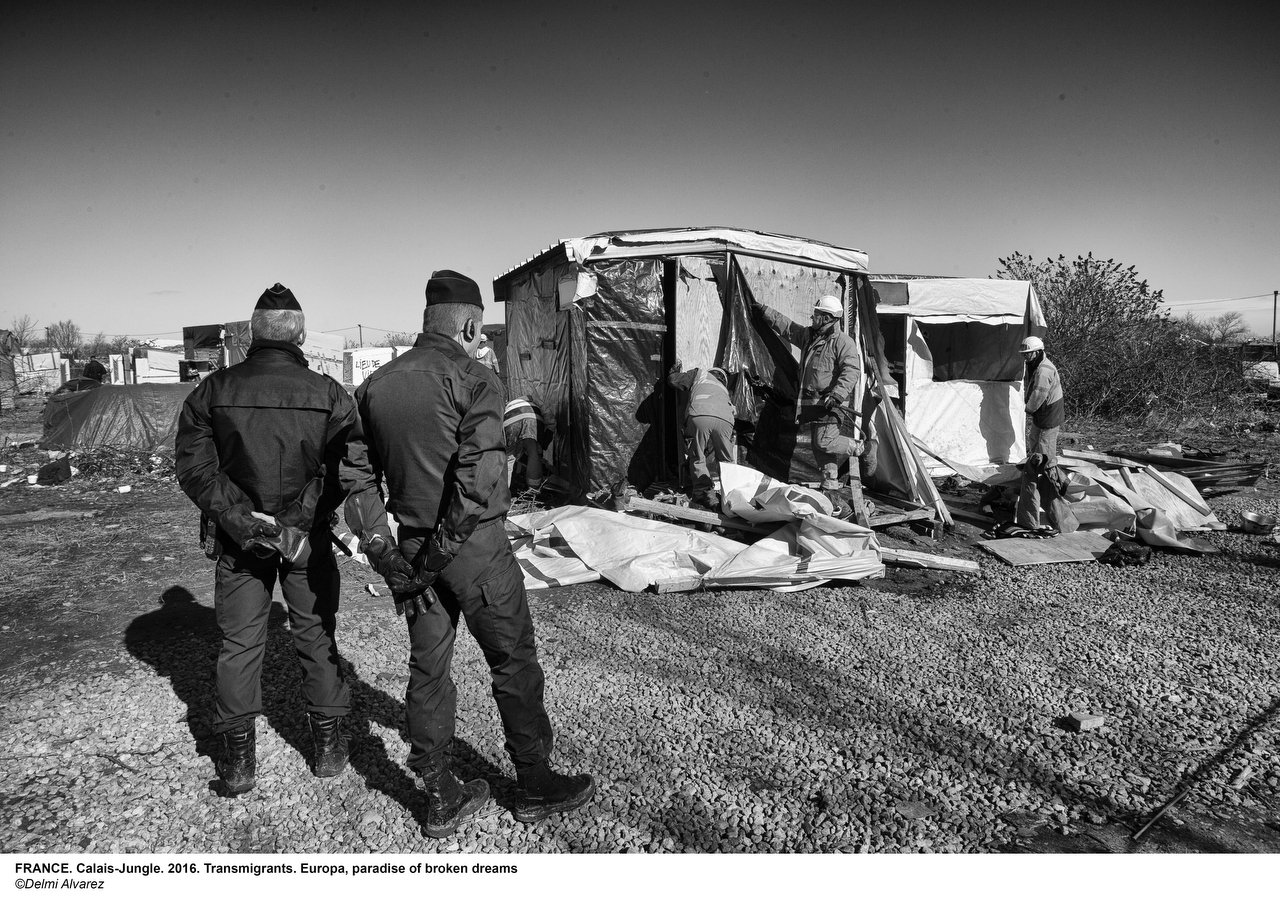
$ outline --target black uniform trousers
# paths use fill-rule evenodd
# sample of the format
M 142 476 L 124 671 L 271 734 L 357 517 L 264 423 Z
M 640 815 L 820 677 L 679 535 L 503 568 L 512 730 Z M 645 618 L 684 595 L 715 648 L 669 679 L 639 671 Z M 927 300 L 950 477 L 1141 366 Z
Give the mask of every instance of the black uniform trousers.
M 537 765 L 549 759 L 554 736 L 544 705 L 544 675 L 537 658 L 533 626 L 520 569 L 510 549 L 502 518 L 479 524 L 453 561 L 441 572 L 434 585 L 440 601 L 425 613 L 409 615 L 410 656 L 406 706 L 410 753 L 407 764 L 414 772 L 438 766 L 455 731 L 456 686 L 450 674 L 457 624 L 460 614 L 478 643 L 490 668 L 493 696 L 499 710 L 506 740 L 505 748 L 517 770 Z M 424 536 L 400 529 L 402 553 L 412 559 L 421 547 Z
M 349 714 L 349 692 L 339 670 L 339 658 L 334 636 L 339 595 L 339 573 L 327 538 L 313 534 L 310 553 L 296 566 L 282 562 L 277 555 L 268 561 L 238 549 L 222 553 L 217 563 L 215 585 L 215 614 L 223 639 L 216 670 L 216 713 L 213 731 L 221 732 L 262 713 L 261 676 L 266 647 L 270 607 L 275 584 L 279 581 L 289 613 L 290 629 L 302 672 L 302 691 L 309 711 L 325 716 Z

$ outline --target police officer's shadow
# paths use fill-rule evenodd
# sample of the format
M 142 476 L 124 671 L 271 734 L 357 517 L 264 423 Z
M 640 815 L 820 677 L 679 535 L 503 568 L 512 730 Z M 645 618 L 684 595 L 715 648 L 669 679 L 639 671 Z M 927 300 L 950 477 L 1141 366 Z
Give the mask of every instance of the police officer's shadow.
M 209 759 L 210 789 L 219 790 L 213 765 L 221 748 L 213 731 L 215 670 L 222 640 L 213 609 L 198 602 L 186 588 L 175 584 L 163 592 L 159 609 L 136 617 L 125 629 L 125 644 L 130 654 L 170 680 L 173 690 L 187 708 L 186 721 L 198 754 Z M 342 657 L 339 661 L 351 695 L 351 715 L 343 722 L 350 739 L 350 766 L 372 790 L 388 795 L 408 810 L 425 827 L 426 810 L 425 797 L 416 790 L 409 771 L 391 760 L 384 742 L 370 727 L 374 724 L 393 729 L 407 742 L 404 703 L 360 679 L 351 662 Z M 313 748 L 299 676 L 299 666 L 283 604 L 272 602 L 262 676 L 263 718 L 311 767 Z M 450 753 L 460 778 L 485 777 L 498 795 L 498 788 L 514 795 L 500 770 L 468 744 L 455 738 Z M 261 734 L 259 730 L 259 779 L 264 774 Z

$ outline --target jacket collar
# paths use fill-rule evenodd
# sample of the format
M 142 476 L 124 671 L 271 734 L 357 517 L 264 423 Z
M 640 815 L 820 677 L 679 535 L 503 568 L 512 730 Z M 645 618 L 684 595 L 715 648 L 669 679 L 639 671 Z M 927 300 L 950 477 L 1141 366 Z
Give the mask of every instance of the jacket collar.
M 466 349 L 454 339 L 437 332 L 425 332 L 418 335 L 414 343 L 414 348 L 429 345 L 448 350 L 452 349 L 466 356 Z
M 283 352 L 304 367 L 308 367 L 308 361 L 299 347 L 293 343 L 277 340 L 262 339 L 252 342 L 245 357 L 249 357 L 259 352 L 270 351 L 276 351 Z

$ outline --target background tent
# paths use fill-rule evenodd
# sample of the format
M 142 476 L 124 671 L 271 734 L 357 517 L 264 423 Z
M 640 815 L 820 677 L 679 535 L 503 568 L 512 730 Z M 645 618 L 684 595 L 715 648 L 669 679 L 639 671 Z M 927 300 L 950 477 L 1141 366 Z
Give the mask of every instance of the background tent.
M 1022 388 L 1023 364 L 1019 350 L 1023 337 L 1045 333 L 1045 319 L 1033 287 L 1027 281 L 875 275 L 869 279 L 878 297 L 876 311 L 895 388 L 889 390 L 910 431 L 933 452 L 955 462 L 976 466 L 1022 461 L 1025 457 L 1025 420 Z M 944 472 L 942 464 L 930 464 L 932 473 Z
M 534 400 L 553 424 L 552 461 L 556 474 L 584 492 L 626 482 L 642 489 L 657 481 L 677 482 L 682 472 L 682 405 L 664 379 L 677 359 L 687 368 L 720 365 L 734 373 L 733 385 L 741 432 L 740 455 L 747 464 L 783 481 L 816 481 L 819 477 L 806 430 L 798 430 L 793 420 L 799 353 L 751 315 L 751 303 L 762 303 L 806 325 L 815 301 L 824 294 L 837 295 L 846 306 L 846 328 L 862 345 L 866 370 L 864 399 L 882 446 L 880 469 L 868 486 L 881 493 L 936 507 L 945 521 L 945 511 L 895 409 L 881 391 L 887 370 L 880 347 L 863 252 L 796 237 L 722 227 L 612 232 L 564 240 L 494 279 L 495 299 L 506 302 L 506 365 L 509 393 Z
M 65 449 L 107 446 L 145 450 L 173 447 L 179 414 L 184 400 L 197 384 L 172 383 L 168 384 L 151 383 L 132 385 L 109 385 L 83 391 L 57 394 L 50 397 L 44 409 L 42 446 L 46 449 Z

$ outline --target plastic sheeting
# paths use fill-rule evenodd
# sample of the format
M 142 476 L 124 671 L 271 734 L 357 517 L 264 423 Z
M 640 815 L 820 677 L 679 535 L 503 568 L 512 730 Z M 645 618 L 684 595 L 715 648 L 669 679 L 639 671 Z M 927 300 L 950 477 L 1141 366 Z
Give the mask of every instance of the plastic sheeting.
M 79 392 L 58 394 L 50 397 L 44 409 L 42 447 L 47 448 L 83 448 L 107 446 L 145 450 L 173 447 L 179 416 L 183 402 L 197 384 L 167 384 L 109 385 Z
M 726 250 L 852 272 L 865 273 L 868 266 L 867 254 L 863 251 L 839 247 L 813 240 L 742 229 L 711 227 L 705 228 L 664 229 L 609 232 L 588 237 L 564 240 L 563 244 L 570 257 L 581 263 L 604 259 L 633 258 L 638 256 L 698 254 Z
M 586 322 L 586 413 L 581 417 L 586 425 L 586 452 L 589 463 L 588 485 L 593 491 L 625 480 L 643 490 L 661 473 L 661 424 L 665 383 L 663 351 L 666 334 L 662 263 L 655 259 L 637 259 L 594 265 L 598 288 L 593 296 L 581 302 Z
M 583 426 L 575 421 L 585 412 L 585 388 L 574 394 L 571 380 L 585 380 L 574 367 L 586 368 L 580 338 L 585 326 L 581 310 L 558 300 L 558 288 L 565 279 L 573 276 L 576 269 L 562 263 L 536 273 L 523 275 L 509 286 L 506 310 L 505 360 L 509 398 L 524 397 L 539 406 L 545 418 L 555 423 L 551 447 L 551 468 L 558 477 L 582 490 L 586 489 L 588 476 Z
M 1027 324 L 1033 329 L 1025 334 L 1035 334 L 1034 328 L 1045 329 L 1045 318 L 1034 288 L 1027 281 L 992 279 L 954 278 L 896 278 L 892 276 L 872 276 L 871 284 L 878 289 L 883 284 L 895 286 L 906 285 L 906 297 L 884 297 L 876 311 L 882 315 L 905 314 L 927 321 L 932 317 L 943 317 L 942 321 L 979 321 L 985 318 L 1001 317 L 1016 324 Z

